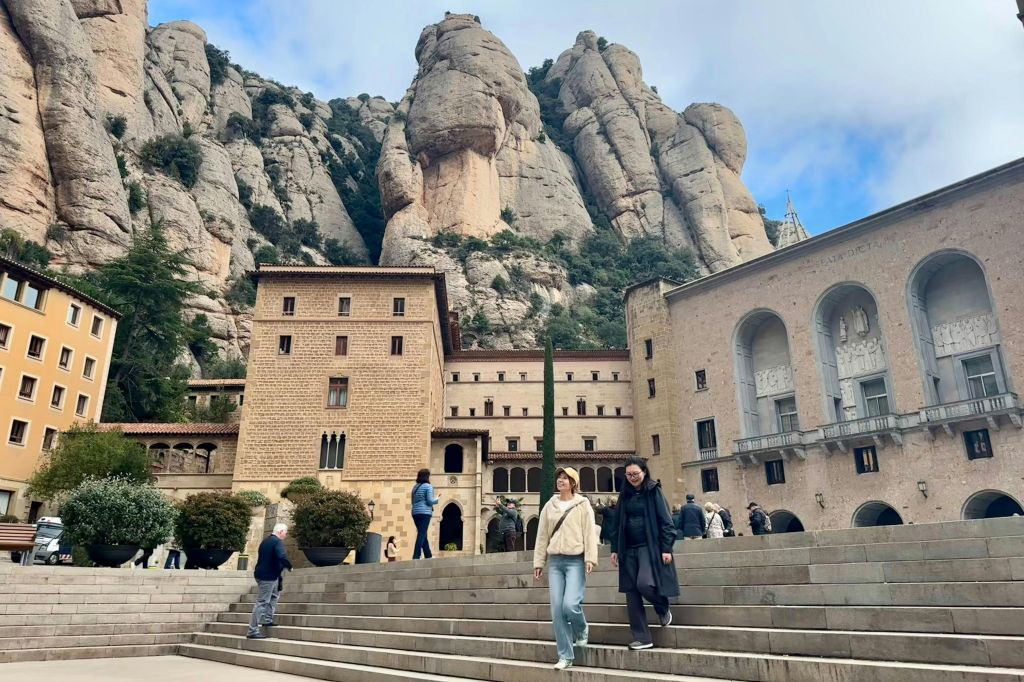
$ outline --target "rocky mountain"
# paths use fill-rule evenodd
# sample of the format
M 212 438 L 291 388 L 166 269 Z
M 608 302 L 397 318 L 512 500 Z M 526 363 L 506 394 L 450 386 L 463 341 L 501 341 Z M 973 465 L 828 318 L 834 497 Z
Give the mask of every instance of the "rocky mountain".
M 188 315 L 206 315 L 218 346 L 229 357 L 244 356 L 248 347 L 250 290 L 243 274 L 258 262 L 432 264 L 448 272 L 451 302 L 463 316 L 467 343 L 501 347 L 533 347 L 540 331 L 565 315 L 593 342 L 608 342 L 579 315 L 600 294 L 614 291 L 630 268 L 627 251 L 658 245 L 659 255 L 698 273 L 718 270 L 771 251 L 756 204 L 739 178 L 746 151 L 743 129 L 730 111 L 716 104 L 694 104 L 680 114 L 669 109 L 643 80 L 637 56 L 586 31 L 569 50 L 526 73 L 505 45 L 473 16 L 449 14 L 423 31 L 415 48 L 419 71 L 398 106 L 368 94 L 325 101 L 246 71 L 210 43 L 201 28 L 186 20 L 148 27 L 146 0 L 0 0 L 0 226 L 50 251 L 50 267 L 78 274 L 122 254 L 137 231 L 159 223 L 175 246 L 188 251 L 207 293 L 190 300 Z M 607 276 L 591 254 L 623 251 L 615 277 Z

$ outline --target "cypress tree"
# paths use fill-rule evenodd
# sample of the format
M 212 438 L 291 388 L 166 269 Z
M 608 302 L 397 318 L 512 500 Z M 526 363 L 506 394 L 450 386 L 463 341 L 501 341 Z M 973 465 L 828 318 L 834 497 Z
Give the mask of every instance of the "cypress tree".
M 542 479 L 539 503 L 541 510 L 549 498 L 555 494 L 555 473 L 556 469 L 555 452 L 554 395 L 553 360 L 553 351 L 551 339 L 547 338 L 545 345 L 543 422 L 543 442 Z

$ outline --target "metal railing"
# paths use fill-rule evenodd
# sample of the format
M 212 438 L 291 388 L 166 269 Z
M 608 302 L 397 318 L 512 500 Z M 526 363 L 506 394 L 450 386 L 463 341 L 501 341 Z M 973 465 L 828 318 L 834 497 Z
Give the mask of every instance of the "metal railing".
M 926 422 L 940 422 L 975 417 L 1019 408 L 1019 398 L 1014 392 L 987 397 L 942 404 L 924 408 L 921 412 L 921 421 Z
M 855 436 L 898 430 L 899 426 L 898 416 L 894 414 L 889 414 L 830 424 L 822 427 L 823 438 L 827 440 L 847 438 Z

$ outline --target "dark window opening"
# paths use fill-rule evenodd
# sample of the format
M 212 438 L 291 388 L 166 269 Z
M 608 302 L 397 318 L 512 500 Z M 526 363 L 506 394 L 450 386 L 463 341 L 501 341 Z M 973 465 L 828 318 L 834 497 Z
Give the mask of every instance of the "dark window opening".
M 963 432 L 963 437 L 968 458 L 972 460 L 974 459 L 989 458 L 993 457 L 993 452 L 988 429 L 979 429 L 981 430 L 967 431 Z
M 705 469 L 701 471 L 702 491 L 706 493 L 709 492 L 716 492 L 720 490 L 717 468 L 712 468 L 710 469 Z
M 785 484 L 784 460 L 780 459 L 765 462 L 766 479 L 768 485 Z

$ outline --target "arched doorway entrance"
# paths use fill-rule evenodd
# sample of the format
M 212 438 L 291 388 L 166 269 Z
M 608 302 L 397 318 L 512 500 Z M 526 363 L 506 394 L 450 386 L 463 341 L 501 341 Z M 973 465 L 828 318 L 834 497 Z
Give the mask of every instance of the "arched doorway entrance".
M 493 516 L 487 524 L 485 542 L 485 548 L 487 553 L 493 553 L 502 551 L 502 541 L 498 530 L 499 520 L 497 516 Z
M 538 528 L 538 517 L 534 517 L 527 522 L 526 529 L 526 541 L 525 550 L 533 550 L 535 547 Z
M 995 490 L 986 490 L 973 494 L 966 502 L 962 511 L 962 519 L 968 520 L 972 519 L 995 518 L 1019 515 L 1024 516 L 1024 509 L 1017 500 L 1001 491 Z
M 784 510 L 778 510 L 769 514 L 772 523 L 773 533 L 783 533 L 804 532 L 805 529 L 800 519 L 790 511 Z
M 462 512 L 456 503 L 450 503 L 443 509 L 440 526 L 439 545 L 441 550 L 445 550 L 446 546 L 453 543 L 458 551 L 463 549 L 463 525 Z
M 852 526 L 857 527 L 867 527 L 882 526 L 903 525 L 903 520 L 897 511 L 889 505 L 880 501 L 873 501 L 864 504 L 854 513 Z

